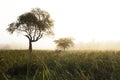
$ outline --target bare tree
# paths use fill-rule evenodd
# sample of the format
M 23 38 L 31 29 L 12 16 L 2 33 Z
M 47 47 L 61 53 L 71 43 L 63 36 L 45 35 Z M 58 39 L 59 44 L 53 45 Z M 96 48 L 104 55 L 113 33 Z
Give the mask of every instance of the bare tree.
M 33 9 L 29 12 L 23 14 L 18 17 L 17 21 L 13 22 L 14 23 L 9 24 L 9 27 L 7 29 L 8 32 L 12 33 L 16 31 L 19 32 L 24 33 L 24 37 L 25 36 L 28 38 L 29 42 L 29 51 L 31 54 L 32 50 L 32 42 L 35 42 L 42 38 L 43 36 L 48 35 L 52 35 L 54 34 L 52 30 L 53 26 L 54 26 L 54 22 L 51 18 L 49 13 L 45 11 L 40 9 L 41 8 L 35 8 Z
M 73 40 L 72 38 L 61 38 L 57 40 L 54 40 L 54 41 L 57 45 L 59 47 L 63 48 L 65 52 L 66 48 L 68 48 L 74 45 Z

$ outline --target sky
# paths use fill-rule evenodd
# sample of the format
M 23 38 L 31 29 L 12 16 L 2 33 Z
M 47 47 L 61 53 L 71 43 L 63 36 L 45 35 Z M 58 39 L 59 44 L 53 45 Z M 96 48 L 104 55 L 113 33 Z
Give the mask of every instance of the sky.
M 36 49 L 54 49 L 56 45 L 55 45 L 53 41 L 62 37 L 73 37 L 75 42 L 75 43 L 84 42 L 88 42 L 95 41 L 99 42 L 112 41 L 120 41 L 120 4 L 119 6 L 120 2 L 119 0 L 0 0 L 0 33 L 1 35 L 0 39 L 0 43 L 1 47 L 6 44 L 5 48 L 8 47 L 23 49 L 22 48 L 28 49 L 28 39 L 21 34 L 13 33 L 15 34 L 11 35 L 6 31 L 6 28 L 8 28 L 8 25 L 16 20 L 18 16 L 26 12 L 31 10 L 33 8 L 40 8 L 49 12 L 51 16 L 51 18 L 55 21 L 54 24 L 55 24 L 54 27 L 55 36 L 51 37 L 44 37 L 37 42 L 33 43 L 33 48 Z

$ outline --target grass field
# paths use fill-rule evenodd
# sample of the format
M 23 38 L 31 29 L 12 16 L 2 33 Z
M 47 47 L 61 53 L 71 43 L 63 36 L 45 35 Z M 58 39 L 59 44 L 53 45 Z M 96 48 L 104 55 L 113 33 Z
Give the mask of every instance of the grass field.
M 120 51 L 69 51 L 58 53 L 54 52 L 56 51 L 44 50 L 34 50 L 32 54 L 30 55 L 29 55 L 27 50 L 1 50 L 0 53 L 0 80 L 120 80 Z

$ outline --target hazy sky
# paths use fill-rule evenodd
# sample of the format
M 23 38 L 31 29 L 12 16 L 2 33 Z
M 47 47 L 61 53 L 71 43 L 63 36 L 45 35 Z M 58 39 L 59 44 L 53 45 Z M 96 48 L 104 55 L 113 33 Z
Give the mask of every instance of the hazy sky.
M 120 39 L 120 0 L 0 0 L 0 33 L 1 35 L 0 40 L 0 44 L 5 44 L 15 46 L 16 44 L 16 48 L 19 44 L 19 48 L 21 48 L 25 46 L 27 49 L 28 45 L 28 39 L 22 35 L 21 34 L 17 34 L 9 35 L 9 34 L 6 30 L 6 29 L 10 23 L 16 20 L 18 16 L 26 12 L 32 10 L 30 9 L 38 7 L 49 12 L 53 20 L 55 20 L 55 27 L 54 25 L 55 36 L 53 37 L 45 37 L 41 39 L 37 42 L 33 44 L 33 48 L 44 49 L 54 49 L 55 47 L 55 43 L 54 45 L 53 40 L 57 39 L 61 37 L 72 37 L 74 38 L 76 43 L 81 41 L 84 42 L 88 42 L 93 40 L 98 41 L 105 41 L 109 40 L 114 41 L 119 41 Z

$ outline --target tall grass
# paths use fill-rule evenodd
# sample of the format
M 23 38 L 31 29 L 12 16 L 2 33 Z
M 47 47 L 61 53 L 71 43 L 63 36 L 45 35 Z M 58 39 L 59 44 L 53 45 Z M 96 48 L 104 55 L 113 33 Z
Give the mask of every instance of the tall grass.
M 57 53 L 54 51 L 50 51 L 46 50 L 42 51 L 36 50 L 30 55 L 29 55 L 27 50 L 6 50 L 4 51 L 0 51 L 0 80 L 7 80 L 5 79 L 12 80 L 120 80 L 120 51 L 69 51 L 58 53 Z

